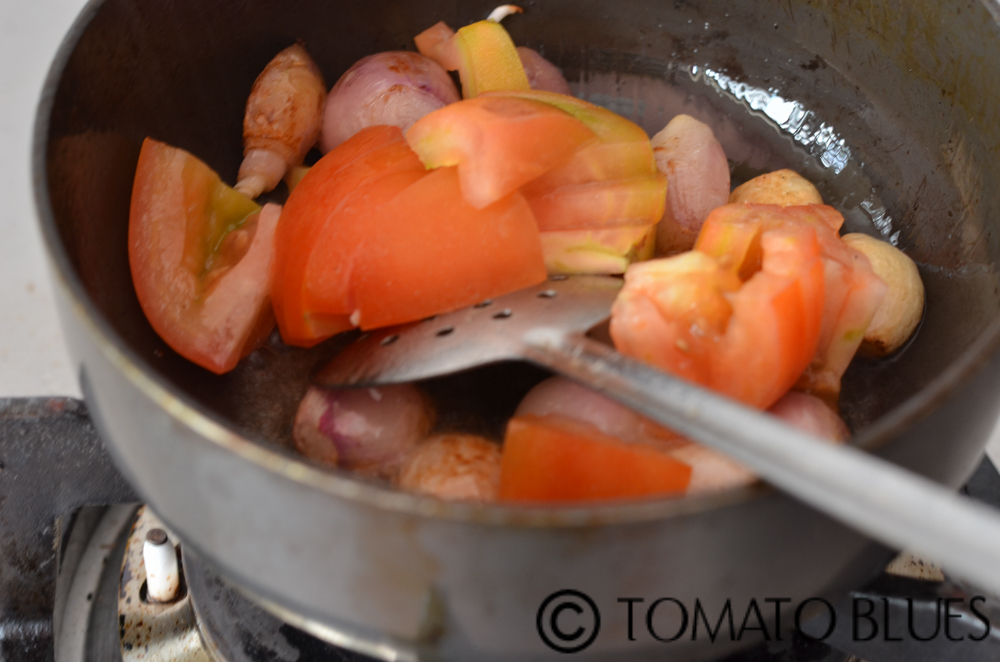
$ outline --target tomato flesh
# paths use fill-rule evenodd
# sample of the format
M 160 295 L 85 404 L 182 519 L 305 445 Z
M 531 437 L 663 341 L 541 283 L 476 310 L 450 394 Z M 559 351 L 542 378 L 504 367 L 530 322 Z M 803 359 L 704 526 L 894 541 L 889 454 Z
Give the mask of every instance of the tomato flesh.
M 647 260 L 653 257 L 655 242 L 655 226 L 639 225 L 592 229 L 552 231 L 545 231 L 540 233 L 546 268 L 550 274 L 588 273 L 595 274 L 622 274 L 632 262 Z
M 543 281 L 546 276 L 537 227 L 526 201 L 516 192 L 482 209 L 475 209 L 461 196 L 459 172 L 453 166 L 428 172 L 395 127 L 371 127 L 332 150 L 314 166 L 290 196 L 282 218 L 280 245 L 288 252 L 276 273 L 276 289 L 283 293 L 277 306 L 279 327 L 287 343 L 308 347 L 339 331 L 360 326 L 366 329 L 412 321 L 467 305 Z
M 435 61 L 448 71 L 456 71 L 461 65 L 461 59 L 454 44 L 448 43 L 455 37 L 455 33 L 444 21 L 440 21 L 413 38 L 419 53 Z
M 544 232 L 557 230 L 590 229 L 640 225 L 652 226 L 664 215 L 667 181 L 665 176 L 659 175 L 623 180 L 599 181 L 575 185 L 563 186 L 542 194 L 528 196 L 528 202 L 536 218 L 540 230 Z
M 483 209 L 477 209 L 468 204 L 460 192 L 460 177 L 456 168 L 440 168 L 419 179 L 376 211 L 370 219 L 375 240 L 354 267 L 353 282 L 359 327 L 368 329 L 421 319 L 431 315 L 467 306 L 544 281 L 546 276 L 539 235 L 530 208 L 520 194 L 514 193 Z
M 514 43 L 503 26 L 494 21 L 483 20 L 461 28 L 455 33 L 444 22 L 440 22 L 416 36 L 414 40 L 419 52 L 435 61 L 448 71 L 458 70 L 464 99 L 471 99 L 485 92 L 500 90 L 530 90 L 530 85 Z
M 577 118 L 593 132 L 598 141 L 581 146 L 561 165 L 554 167 L 525 185 L 522 189 L 538 221 L 546 251 L 546 261 L 551 273 L 621 274 L 631 262 L 649 256 L 654 245 L 645 238 L 652 236 L 652 229 L 663 216 L 666 199 L 666 178 L 658 172 L 649 138 L 641 127 L 612 112 L 576 98 L 552 92 L 532 90 L 495 92 L 484 96 L 530 100 L 549 104 Z M 586 243 L 570 244 L 567 231 L 585 232 Z M 609 231 L 627 227 L 637 241 L 625 242 L 623 233 Z M 556 231 L 564 236 L 547 237 Z
M 280 212 L 278 205 L 268 205 L 262 210 L 248 198 L 225 185 L 209 167 L 186 151 L 146 138 L 141 149 L 131 199 L 128 241 L 130 267 L 138 299 L 149 322 L 165 342 L 179 354 L 207 369 L 220 374 L 233 369 L 241 357 L 256 347 L 273 329 L 270 295 L 275 232 Z
M 732 204 L 718 208 L 707 218 L 694 248 L 715 257 L 744 281 L 761 268 L 761 236 L 767 229 L 790 223 L 812 228 L 817 234 L 824 271 L 824 307 L 822 324 L 815 354 L 796 387 L 817 394 L 833 403 L 838 400 L 841 379 L 863 338 L 864 334 L 884 295 L 885 285 L 875 274 L 865 256 L 846 245 L 837 233 L 843 223 L 843 217 L 835 210 L 825 205 L 809 205 L 786 207 L 749 204 Z
M 513 98 L 542 102 L 553 106 L 573 116 L 582 122 L 595 133 L 601 144 L 616 144 L 633 143 L 645 146 L 649 158 L 644 160 L 651 174 L 656 168 L 651 145 L 648 136 L 642 128 L 618 114 L 575 97 L 543 90 L 506 90 L 488 93 L 486 96 Z
M 648 445 L 626 442 L 602 433 L 596 427 L 557 415 L 538 416 L 526 415 L 509 420 L 502 454 L 499 499 L 510 501 L 559 502 L 649 497 L 684 493 L 690 480 L 691 468 L 663 451 Z
M 577 119 L 553 106 L 536 101 L 490 96 L 450 104 L 421 118 L 406 132 L 406 139 L 427 168 L 458 165 L 462 192 L 468 202 L 477 209 L 481 209 L 518 189 L 548 170 L 564 162 L 580 146 L 595 140 L 593 132 Z
M 693 251 L 669 258 L 632 265 L 626 273 L 626 283 L 612 309 L 611 334 L 616 347 L 624 353 L 761 409 L 767 408 L 791 388 L 815 355 L 823 319 L 824 273 L 815 229 L 787 222 L 761 232 L 760 244 L 763 258 L 760 270 L 743 283 L 733 270 L 703 252 Z
M 336 260 L 336 252 L 325 258 L 327 250 L 313 251 L 317 243 L 325 235 L 328 242 L 342 241 L 345 247 L 356 245 L 364 221 L 353 224 L 331 220 L 338 212 L 363 211 L 373 203 L 349 206 L 352 196 L 371 195 L 367 187 L 381 178 L 399 173 L 411 173 L 415 179 L 425 172 L 423 165 L 404 141 L 400 130 L 396 127 L 376 126 L 362 130 L 320 159 L 290 195 L 284 209 L 276 240 L 274 309 L 282 336 L 286 343 L 301 346 L 310 346 L 339 332 L 353 328 L 349 320 L 350 308 L 331 310 L 323 304 L 324 295 L 334 286 L 324 282 L 316 286 L 315 263 L 319 262 L 331 270 L 346 268 L 345 264 Z M 343 283 L 341 276 L 335 273 L 331 279 L 333 283 Z

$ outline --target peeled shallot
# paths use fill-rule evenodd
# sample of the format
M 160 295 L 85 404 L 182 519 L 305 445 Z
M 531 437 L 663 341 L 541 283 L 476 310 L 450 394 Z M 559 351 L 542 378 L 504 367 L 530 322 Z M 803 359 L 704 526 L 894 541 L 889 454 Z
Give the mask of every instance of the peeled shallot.
M 251 198 L 273 189 L 290 169 L 302 163 L 306 154 L 316 142 L 320 129 L 326 92 L 325 84 L 319 69 L 302 46 L 296 44 L 280 52 L 271 60 L 255 81 L 247 103 L 243 128 L 244 159 L 240 167 L 236 189 Z
M 651 442 L 662 448 L 687 442 L 671 431 L 660 426 L 621 404 L 595 391 L 562 377 L 553 377 L 538 384 L 521 400 L 514 417 L 529 415 L 539 416 L 558 415 L 592 425 L 604 434 L 631 442 Z
M 531 89 L 548 91 L 568 95 L 572 95 L 569 85 L 559 69 L 555 65 L 531 48 L 520 46 L 516 50 L 527 77 Z
M 433 427 L 434 413 L 428 398 L 414 385 L 405 384 L 372 388 L 334 390 L 311 387 L 299 407 L 293 431 L 296 447 L 302 454 L 324 464 L 346 468 L 368 476 L 390 478 L 395 475 L 406 456 Z
M 667 201 L 664 215 L 657 228 L 657 254 L 669 254 L 689 250 L 693 245 L 702 223 L 712 210 L 727 203 L 730 191 L 730 173 L 726 155 L 709 126 L 687 115 L 678 115 L 651 139 L 658 168 L 668 178 Z
M 441 434 L 425 440 L 410 453 L 399 472 L 398 485 L 405 490 L 449 500 L 468 500 L 495 501 L 499 484 L 501 452 L 498 445 L 484 438 L 473 435 L 455 434 Z

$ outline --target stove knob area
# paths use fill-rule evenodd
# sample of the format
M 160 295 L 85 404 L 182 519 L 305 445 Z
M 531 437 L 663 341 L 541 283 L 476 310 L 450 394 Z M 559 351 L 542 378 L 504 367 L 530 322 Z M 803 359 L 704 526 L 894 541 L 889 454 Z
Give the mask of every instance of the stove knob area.
M 199 630 L 195 610 L 180 567 L 178 556 L 180 552 L 174 543 L 176 539 L 148 507 L 143 506 L 138 511 L 127 542 L 118 596 L 119 632 L 122 662 L 212 662 L 214 658 Z
M 179 572 L 176 549 L 163 529 L 159 528 L 153 528 L 148 531 L 143 546 L 143 557 L 146 575 L 147 591 L 147 601 L 153 603 L 168 603 L 173 601 L 177 596 L 179 589 Z

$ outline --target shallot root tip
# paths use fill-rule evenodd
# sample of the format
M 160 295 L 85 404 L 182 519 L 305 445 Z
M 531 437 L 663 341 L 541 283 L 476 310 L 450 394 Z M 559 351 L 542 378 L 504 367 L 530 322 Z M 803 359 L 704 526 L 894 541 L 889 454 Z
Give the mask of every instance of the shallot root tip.
M 493 21 L 498 23 L 509 16 L 514 14 L 523 13 L 524 9 L 521 7 L 509 4 L 499 6 L 490 12 L 486 20 Z

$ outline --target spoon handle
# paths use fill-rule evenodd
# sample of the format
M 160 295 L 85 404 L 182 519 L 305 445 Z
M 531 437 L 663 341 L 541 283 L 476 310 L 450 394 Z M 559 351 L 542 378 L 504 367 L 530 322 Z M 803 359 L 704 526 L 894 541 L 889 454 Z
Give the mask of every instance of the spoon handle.
M 785 492 L 893 548 L 913 550 L 941 563 L 949 572 L 1000 596 L 1000 515 L 994 509 L 960 496 L 938 484 L 853 447 L 833 444 L 785 425 L 775 418 L 633 360 L 595 341 L 540 329 L 527 336 L 526 357 L 603 393 L 659 423 L 730 456 Z

